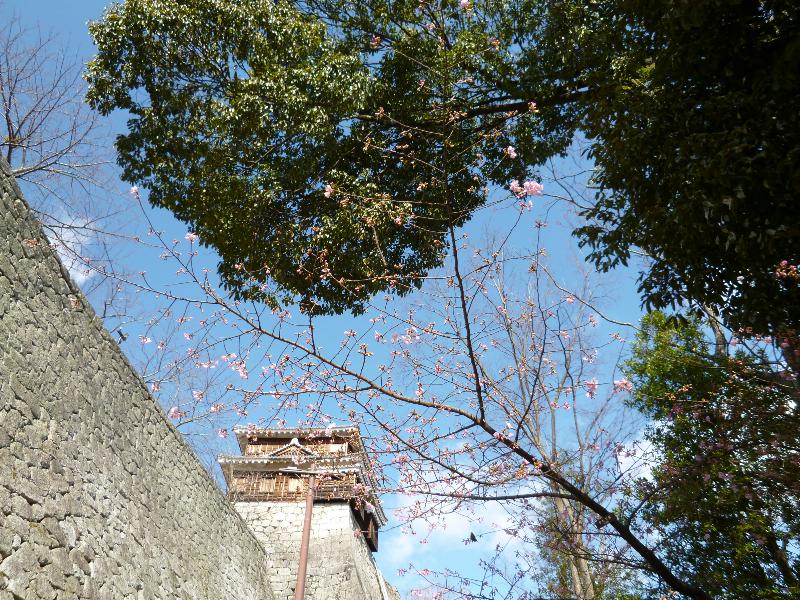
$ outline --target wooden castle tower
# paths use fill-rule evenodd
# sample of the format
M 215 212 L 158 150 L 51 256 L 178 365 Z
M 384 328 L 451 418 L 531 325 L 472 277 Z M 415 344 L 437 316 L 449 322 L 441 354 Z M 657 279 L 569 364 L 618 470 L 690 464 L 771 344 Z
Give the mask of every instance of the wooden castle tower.
M 385 583 L 371 555 L 377 551 L 379 530 L 387 520 L 376 494 L 376 482 L 357 427 L 336 427 L 305 429 L 267 429 L 247 427 L 234 430 L 241 452 L 240 456 L 219 456 L 219 462 L 227 484 L 229 499 L 264 546 L 271 569 L 271 583 L 278 599 L 306 598 L 313 600 L 387 600 L 397 597 L 395 591 Z

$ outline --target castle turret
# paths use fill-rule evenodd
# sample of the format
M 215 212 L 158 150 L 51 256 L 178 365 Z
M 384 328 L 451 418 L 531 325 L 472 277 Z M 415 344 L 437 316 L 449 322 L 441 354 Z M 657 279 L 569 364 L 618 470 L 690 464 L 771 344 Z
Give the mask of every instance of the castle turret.
M 271 581 L 277 599 L 294 599 L 299 565 L 306 563 L 305 588 L 305 598 L 312 600 L 386 600 L 391 592 L 377 569 L 371 553 L 378 551 L 378 531 L 387 521 L 375 492 L 377 486 L 357 427 L 336 427 L 305 429 L 262 429 L 249 427 L 234 429 L 242 456 L 221 456 L 219 460 L 227 485 L 229 499 L 263 544 L 271 567 Z M 308 506 L 311 512 L 307 558 L 300 555 Z

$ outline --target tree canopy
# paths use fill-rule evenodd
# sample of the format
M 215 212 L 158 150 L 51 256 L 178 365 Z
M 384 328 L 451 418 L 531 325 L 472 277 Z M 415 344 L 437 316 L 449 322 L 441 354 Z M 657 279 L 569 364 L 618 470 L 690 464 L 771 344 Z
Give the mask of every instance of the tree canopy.
M 641 248 L 651 258 L 639 284 L 646 303 L 657 308 L 686 302 L 714 307 L 731 326 L 791 332 L 800 313 L 796 280 L 774 276 L 781 263 L 797 265 L 798 178 L 798 8 L 790 1 L 707 0 L 699 2 L 608 0 L 585 2 L 457 0 L 285 1 L 131 0 L 110 6 L 102 20 L 90 26 L 99 52 L 87 69 L 91 103 L 104 114 L 118 108 L 130 111 L 129 132 L 118 140 L 119 159 L 127 180 L 147 187 L 152 203 L 171 209 L 222 255 L 221 274 L 229 287 L 245 298 L 298 298 L 307 312 L 359 311 L 370 296 L 385 290 L 406 293 L 443 260 L 450 228 L 462 225 L 489 197 L 490 188 L 535 178 L 536 165 L 567 150 L 577 130 L 590 135 L 598 189 L 596 201 L 584 211 L 590 222 L 577 232 L 597 265 L 608 269 Z

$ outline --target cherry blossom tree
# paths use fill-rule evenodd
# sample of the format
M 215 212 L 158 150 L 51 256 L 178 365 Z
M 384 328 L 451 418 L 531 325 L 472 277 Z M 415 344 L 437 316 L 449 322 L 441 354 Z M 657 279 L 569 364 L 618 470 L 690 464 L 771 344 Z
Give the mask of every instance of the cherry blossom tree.
M 622 514 L 631 485 L 631 443 L 642 424 L 625 412 L 624 400 L 633 387 L 614 367 L 624 350 L 626 324 L 611 322 L 599 308 L 598 287 L 587 274 L 565 278 L 552 264 L 541 238 L 549 225 L 538 218 L 574 201 L 571 193 L 547 196 L 521 188 L 497 195 L 487 211 L 488 223 L 501 216 L 504 226 L 481 234 L 452 227 L 447 266 L 429 275 L 418 293 L 401 300 L 388 294 L 371 302 L 364 316 L 354 317 L 338 336 L 331 328 L 342 320 L 305 314 L 292 306 L 232 300 L 201 261 L 197 235 L 190 231 L 180 239 L 168 239 L 153 226 L 141 243 L 158 250 L 176 277 L 166 288 L 144 273 L 124 282 L 163 306 L 135 332 L 144 376 L 178 427 L 191 434 L 209 431 L 224 439 L 234 423 L 245 424 L 259 414 L 258 425 L 316 427 L 346 421 L 363 426 L 384 490 L 409 496 L 398 513 L 407 533 L 424 542 L 429 533 L 446 524 L 448 515 L 480 512 L 483 505 L 500 502 L 508 516 L 500 528 L 507 543 L 483 560 L 485 578 L 466 578 L 416 567 L 440 596 L 499 597 L 547 592 L 559 597 L 599 598 L 620 581 L 620 572 L 632 569 L 695 598 L 703 595 L 675 578 L 657 556 L 658 541 L 637 528 L 636 514 Z M 528 577 L 523 565 L 550 565 L 564 576 Z M 553 190 L 564 188 L 565 180 L 550 179 Z M 521 252 L 515 248 L 518 237 L 528 238 Z M 133 202 L 142 202 L 140 189 L 132 190 Z
M 561 177 L 549 182 L 533 167 L 566 150 L 574 136 L 573 126 L 560 127 L 553 119 L 569 102 L 507 101 L 509 91 L 493 88 L 488 106 L 473 106 L 492 69 L 506 69 L 514 60 L 515 31 L 490 22 L 470 4 L 405 6 L 409 26 L 386 23 L 386 36 L 346 30 L 341 40 L 327 37 L 328 21 L 303 19 L 295 6 L 258 1 L 246 5 L 141 1 L 116 5 L 91 29 L 100 50 L 88 69 L 93 105 L 104 114 L 121 107 L 131 112 L 130 132 L 118 141 L 119 154 L 134 197 L 174 211 L 191 230 L 171 241 L 152 224 L 142 243 L 154 244 L 176 275 L 164 286 L 144 273 L 127 281 L 141 293 L 157 298 L 163 307 L 135 332 L 149 385 L 162 399 L 177 426 L 191 433 L 208 422 L 223 439 L 234 422 L 246 423 L 257 408 L 264 425 L 324 426 L 342 419 L 364 427 L 383 489 L 414 495 L 404 509 L 408 534 L 440 526 L 446 515 L 499 502 L 510 511 L 502 529 L 521 558 L 517 565 L 507 551 L 485 558 L 485 577 L 416 571 L 443 597 L 532 597 L 541 591 L 586 599 L 600 598 L 617 568 L 630 568 L 687 597 L 708 599 L 708 594 L 678 576 L 660 557 L 658 543 L 626 508 L 627 468 L 620 458 L 633 431 L 622 406 L 631 384 L 614 370 L 623 333 L 591 334 L 609 323 L 596 305 L 591 279 L 563 278 L 549 262 L 541 236 L 554 205 L 573 207 L 576 200 Z M 527 578 L 521 565 L 544 562 L 564 567 L 564 578 Z M 486 242 L 477 243 L 469 221 L 484 213 L 489 230 Z M 223 257 L 218 265 L 203 264 L 200 246 L 213 246 Z M 354 312 L 347 325 L 327 315 Z M 218 15 L 219 28 L 208 31 L 209 14 Z M 558 81 L 540 92 L 563 94 Z M 175 35 L 148 35 L 150 29 Z

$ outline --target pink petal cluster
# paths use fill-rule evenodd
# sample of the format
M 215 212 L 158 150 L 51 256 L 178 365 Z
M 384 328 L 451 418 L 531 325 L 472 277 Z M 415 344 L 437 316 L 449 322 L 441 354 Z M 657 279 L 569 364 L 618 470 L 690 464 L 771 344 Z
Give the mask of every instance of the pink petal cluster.
M 800 281 L 800 270 L 798 270 L 798 265 L 790 264 L 788 260 L 784 260 L 779 263 L 774 275 L 779 279 L 789 279 L 791 280 Z
M 518 180 L 512 180 L 509 186 L 510 191 L 518 197 L 532 196 L 541 195 L 543 192 L 543 185 L 533 180 L 526 180 L 521 186 Z
M 524 190 L 526 195 L 530 196 L 541 195 L 543 192 L 543 185 L 535 181 L 525 181 L 523 185 Z
M 596 378 L 593 378 L 584 382 L 584 385 L 586 389 L 586 395 L 590 398 L 594 398 L 596 394 L 599 387 L 599 383 Z
M 626 378 L 621 378 L 623 379 L 613 381 L 614 387 L 614 391 L 619 392 L 624 391 L 629 392 L 633 391 L 633 384 Z

